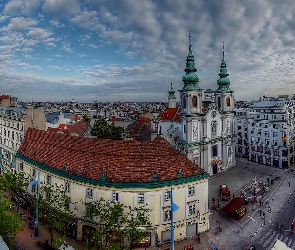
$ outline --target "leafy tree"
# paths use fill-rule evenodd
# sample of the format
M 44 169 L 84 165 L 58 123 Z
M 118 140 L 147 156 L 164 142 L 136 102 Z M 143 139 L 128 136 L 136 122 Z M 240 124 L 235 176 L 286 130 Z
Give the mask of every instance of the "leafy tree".
M 17 232 L 18 232 L 23 229 L 23 221 L 19 216 L 19 215 L 14 213 L 10 211 L 10 203 L 8 199 L 3 197 L 4 196 L 3 187 L 2 185 L 2 190 L 0 187 L 0 235 L 9 248 L 10 249 L 14 249 L 14 240 L 16 236 Z
M 16 201 L 25 196 L 29 202 L 32 209 L 35 209 L 38 204 L 39 215 L 39 219 L 42 224 L 49 229 L 49 232 L 51 236 L 51 247 L 53 242 L 53 231 L 56 230 L 61 233 L 61 237 L 57 238 L 55 242 L 63 242 L 65 238 L 64 230 L 67 225 L 72 222 L 75 217 L 74 211 L 76 208 L 76 204 L 72 203 L 63 185 L 60 186 L 47 184 L 40 182 L 38 202 L 35 197 L 35 190 L 33 193 L 28 191 L 29 183 L 36 178 L 25 174 L 23 171 L 19 173 L 13 174 L 7 173 L 9 174 L 0 175 L 0 190 L 7 190 Z M 22 202 L 17 202 L 17 212 L 21 203 Z M 0 226 L 1 228 L 1 221 Z
M 90 123 L 90 119 L 91 120 L 87 115 L 83 115 L 83 117 L 82 117 L 85 122 Z
M 104 245 L 106 245 L 106 249 L 112 250 L 117 249 L 130 249 L 124 242 L 131 242 L 131 240 L 139 242 L 145 237 L 149 235 L 148 229 L 151 224 L 148 218 L 150 210 L 143 207 L 137 208 L 132 208 L 121 203 L 112 201 L 106 201 L 101 199 L 98 201 L 93 201 L 86 204 L 86 213 L 83 218 L 85 222 L 92 223 L 97 222 L 97 230 L 88 232 L 88 236 L 86 239 L 86 249 L 92 250 L 95 249 L 99 249 Z M 141 229 L 145 227 L 145 230 Z
M 55 230 L 61 232 L 61 239 L 56 239 L 56 241 L 64 241 L 65 231 L 65 227 L 73 221 L 75 217 L 74 210 L 76 210 L 76 204 L 72 203 L 63 185 L 58 186 L 57 184 L 53 185 L 47 184 L 41 182 L 40 185 L 38 204 L 39 215 L 40 221 L 44 226 L 48 228 L 51 238 L 51 247 L 53 243 L 53 231 Z M 37 201 L 35 198 L 33 205 L 35 208 L 37 204 Z
M 11 194 L 12 198 L 16 203 L 17 209 L 17 214 L 21 204 L 22 204 L 20 200 L 24 194 L 24 193 L 28 193 L 27 188 L 29 184 L 29 177 L 26 176 L 24 172 L 19 172 L 21 173 L 14 173 L 16 174 L 8 173 L 1 175 L 1 182 L 3 189 L 8 191 Z
M 100 118 L 96 120 L 92 128 L 91 129 L 90 134 L 99 138 L 106 139 L 113 139 L 118 140 L 122 139 L 122 134 L 124 131 L 125 130 L 121 127 L 110 126 L 107 122 L 107 121 L 101 118 Z

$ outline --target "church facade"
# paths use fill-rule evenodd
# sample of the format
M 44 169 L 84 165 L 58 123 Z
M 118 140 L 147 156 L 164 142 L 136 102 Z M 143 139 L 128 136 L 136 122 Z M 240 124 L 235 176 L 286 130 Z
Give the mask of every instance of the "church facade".
M 230 81 L 228 78 L 227 67 L 224 58 L 224 50 L 220 67 L 219 78 L 217 82 L 216 90 L 208 89 L 204 91 L 199 85 L 199 79 L 195 65 L 195 61 L 193 56 L 191 43 L 189 43 L 189 51 L 186 60 L 185 74 L 182 78 L 183 86 L 180 92 L 180 111 L 179 133 L 177 137 L 172 140 L 173 145 L 189 159 L 202 168 L 211 175 L 224 171 L 235 165 L 235 139 L 233 123 L 234 113 L 234 92 L 230 87 Z M 175 108 L 176 98 L 174 94 L 169 91 L 168 104 L 170 108 Z

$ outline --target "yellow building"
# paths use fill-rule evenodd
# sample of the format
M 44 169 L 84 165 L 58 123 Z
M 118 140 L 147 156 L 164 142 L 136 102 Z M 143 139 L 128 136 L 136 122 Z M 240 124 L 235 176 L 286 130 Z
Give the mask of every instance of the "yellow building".
M 151 142 L 147 142 L 85 138 L 34 129 L 29 129 L 22 144 L 17 153 L 17 170 L 35 176 L 38 169 L 40 170 L 40 181 L 47 183 L 64 185 L 73 202 L 78 202 L 78 208 L 76 212 L 77 222 L 71 235 L 80 241 L 83 237 L 84 225 L 81 219 L 85 212 L 85 203 L 102 198 L 109 200 L 117 201 L 132 207 L 138 207 L 143 205 L 147 208 L 151 209 L 150 216 L 152 227 L 149 244 L 154 247 L 157 237 L 162 242 L 170 241 L 170 206 L 171 196 L 170 189 L 173 188 L 173 200 L 180 208 L 174 214 L 175 241 L 194 236 L 209 229 L 208 198 L 208 174 L 172 147 L 167 141 L 160 137 Z

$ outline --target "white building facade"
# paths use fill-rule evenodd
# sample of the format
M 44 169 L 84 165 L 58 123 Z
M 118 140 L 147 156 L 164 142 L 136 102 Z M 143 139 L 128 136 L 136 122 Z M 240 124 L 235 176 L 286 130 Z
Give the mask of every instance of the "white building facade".
M 248 108 L 236 110 L 235 125 L 235 133 L 237 134 L 236 143 L 236 152 L 247 158 L 251 161 L 270 166 L 281 168 L 289 168 L 294 161 L 295 124 L 294 120 L 295 116 L 295 100 L 291 100 L 279 98 L 275 100 L 263 100 L 254 104 Z

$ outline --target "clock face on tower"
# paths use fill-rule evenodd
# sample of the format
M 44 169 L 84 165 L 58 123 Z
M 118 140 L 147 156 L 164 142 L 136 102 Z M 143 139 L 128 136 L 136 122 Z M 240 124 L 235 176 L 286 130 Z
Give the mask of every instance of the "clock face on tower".
M 215 118 L 216 116 L 216 111 L 212 111 L 211 114 L 212 118 Z

